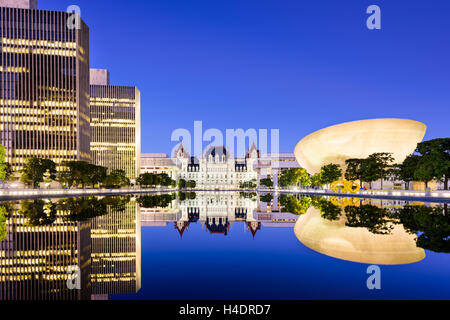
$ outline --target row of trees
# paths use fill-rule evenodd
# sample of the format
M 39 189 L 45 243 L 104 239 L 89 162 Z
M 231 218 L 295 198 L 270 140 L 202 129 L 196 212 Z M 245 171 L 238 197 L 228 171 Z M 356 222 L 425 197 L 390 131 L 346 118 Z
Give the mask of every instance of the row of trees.
M 131 185 L 130 179 L 126 176 L 125 170 L 111 170 L 108 175 L 107 168 L 95 165 L 85 161 L 66 161 L 61 163 L 61 171 L 57 172 L 56 163 L 51 160 L 34 157 L 27 159 L 21 172 L 20 180 L 26 185 L 34 188 L 38 188 L 41 182 L 45 182 L 58 181 L 62 186 L 70 188 L 80 186 L 83 188 L 87 186 L 95 187 L 100 186 L 108 188 L 117 188 Z
M 257 186 L 256 181 L 255 179 L 251 179 L 253 180 L 241 182 L 239 185 L 240 188 L 243 189 L 255 189 Z
M 187 181 L 183 179 L 180 179 L 178 182 L 178 188 L 181 189 L 190 188 L 192 189 L 196 187 L 196 181 L 192 180 L 189 180 Z
M 142 187 L 168 186 L 176 187 L 176 181 L 172 179 L 165 173 L 156 174 L 152 173 L 142 173 L 136 180 L 136 184 L 141 186 Z
M 344 176 L 347 181 L 359 181 L 361 186 L 364 182 L 371 183 L 380 180 L 382 189 L 384 180 L 403 180 L 407 185 L 412 181 L 419 181 L 424 182 L 426 189 L 429 182 L 435 180 L 444 182 L 444 189 L 448 191 L 448 180 L 450 176 L 450 138 L 444 138 L 425 141 L 418 144 L 414 154 L 410 155 L 400 164 L 394 164 L 394 159 L 391 153 L 374 153 L 365 158 L 352 158 L 345 161 L 346 165 Z M 321 168 L 320 173 L 310 176 L 305 169 L 299 168 L 285 170 L 280 179 L 280 185 L 284 187 L 299 185 L 316 187 L 329 184 L 340 179 L 343 173 L 342 168 L 336 164 L 327 164 Z

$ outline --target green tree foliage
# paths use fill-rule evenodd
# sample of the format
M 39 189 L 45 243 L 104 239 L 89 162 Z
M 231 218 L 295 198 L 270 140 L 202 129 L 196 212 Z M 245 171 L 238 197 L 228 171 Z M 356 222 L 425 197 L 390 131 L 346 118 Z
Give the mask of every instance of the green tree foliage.
M 311 176 L 311 186 L 314 187 L 318 187 L 322 186 L 322 181 L 320 173 L 318 173 Z
M 385 208 L 380 208 L 376 206 L 370 205 L 362 205 L 360 206 L 349 206 L 345 207 L 344 212 L 345 210 L 346 221 L 345 225 L 351 227 L 362 227 L 368 229 L 371 233 L 378 234 L 389 234 L 392 230 L 396 221 L 393 217 L 391 213 Z
M 418 235 L 416 242 L 418 247 L 436 252 L 443 252 L 450 253 L 450 217 L 448 208 L 448 204 L 444 204 L 444 207 L 432 207 L 407 205 L 397 210 L 398 215 L 400 222 L 408 232 Z
M 63 185 L 70 187 L 77 186 L 81 185 L 83 188 L 88 185 L 95 187 L 95 185 L 99 185 L 106 179 L 107 175 L 107 168 L 100 166 L 95 165 L 85 161 L 66 161 L 62 163 L 62 167 L 61 171 L 58 175 L 58 181 Z
M 269 188 L 273 187 L 273 182 L 271 178 L 270 177 L 266 178 L 260 179 L 260 185 L 263 185 Z
M 265 194 L 260 196 L 260 201 L 264 202 L 269 203 L 272 201 L 273 197 L 274 196 L 270 193 Z
M 178 199 L 181 201 L 190 200 L 194 200 L 196 197 L 196 192 L 178 192 Z
M 257 187 L 255 178 L 250 181 L 245 181 L 240 183 L 240 188 L 243 189 L 255 189 Z
M 286 187 L 295 186 L 300 184 L 302 186 L 310 186 L 311 184 L 311 179 L 309 175 L 305 169 L 303 168 L 292 168 L 290 169 L 284 170 L 280 178 L 280 184 L 282 187 Z
M 282 207 L 283 207 L 285 212 L 288 212 L 293 214 L 300 215 L 304 214 L 308 210 L 312 203 L 312 199 L 309 197 L 302 196 L 299 200 L 297 197 L 290 195 L 282 194 L 280 197 L 280 203 Z
M 34 200 L 30 201 L 22 201 L 20 204 L 20 208 L 18 212 L 28 218 L 27 225 L 32 226 L 43 226 L 52 224 L 56 219 L 57 208 L 55 204 L 42 200 Z
M 387 178 L 392 172 L 393 164 L 394 159 L 391 153 L 372 153 L 368 158 L 364 160 L 363 165 L 363 173 L 365 177 L 364 180 L 368 182 L 376 181 L 381 179 L 381 189 L 383 184 L 383 180 Z
M 183 189 L 186 188 L 187 184 L 186 180 L 182 179 L 179 179 L 178 183 L 178 187 L 179 189 Z
M 27 159 L 23 168 L 21 171 L 21 176 L 20 180 L 25 184 L 34 188 L 37 188 L 42 181 L 43 183 L 44 174 L 47 170 L 50 172 L 50 176 L 53 181 L 56 177 L 56 164 L 52 160 L 33 157 Z
M 420 160 L 417 167 L 415 175 L 415 179 L 425 182 L 425 184 L 434 179 L 439 180 L 444 182 L 444 189 L 448 190 L 448 180 L 450 176 L 450 138 L 440 138 L 422 142 L 417 145 L 416 152 L 420 155 Z
M 110 196 L 103 198 L 102 199 L 102 200 L 112 211 L 117 212 L 124 212 L 126 208 L 126 206 L 131 200 L 131 195 L 124 195 L 120 196 Z
M 252 201 L 256 201 L 257 199 L 257 193 L 255 192 L 239 192 L 239 196 L 242 198 L 247 199 L 251 199 Z
M 322 217 L 328 220 L 332 221 L 337 220 L 340 218 L 341 214 L 341 208 L 325 198 L 321 197 L 313 197 L 312 200 L 312 204 L 315 208 L 320 210 Z
M 192 189 L 196 187 L 196 181 L 192 180 L 188 180 L 190 181 L 187 181 L 186 185 L 187 187 Z
M 395 165 L 393 172 L 394 176 L 398 179 L 404 181 L 406 184 L 406 189 L 410 188 L 409 187 L 409 183 L 415 179 L 415 173 L 419 164 L 420 158 L 420 156 L 416 155 L 408 155 L 410 156 L 406 157 L 403 163 Z
M 140 185 L 141 187 L 145 187 L 166 186 L 175 186 L 177 182 L 172 179 L 165 173 L 156 174 L 152 173 L 142 173 L 136 180 L 136 184 Z
M 335 181 L 339 180 L 342 175 L 342 171 L 339 165 L 335 164 L 330 164 L 323 166 L 320 171 L 320 181 L 322 185 L 329 184 Z
M 362 165 L 364 161 L 364 159 L 360 159 L 352 158 L 353 159 L 348 159 L 345 161 L 346 165 L 347 165 L 346 170 L 344 175 L 346 180 L 351 181 L 359 181 L 361 186 L 362 185 L 364 176 L 363 171 L 363 167 Z
M 1 144 L 0 147 L 0 180 L 2 181 L 6 181 L 7 173 L 7 169 L 6 156 L 5 149 Z
M 152 208 L 159 207 L 163 208 L 168 207 L 173 200 L 177 198 L 175 193 L 170 193 L 172 194 L 152 195 L 147 195 L 141 196 L 137 198 L 137 202 L 141 208 Z
M 126 174 L 124 170 L 112 170 L 106 177 L 103 182 L 103 186 L 107 188 L 117 188 L 129 186 L 131 185 L 129 178 L 126 177 Z
M 6 238 L 7 234 L 6 226 L 7 216 L 7 211 L 6 207 L 2 205 L 1 207 L 0 205 L 0 242 L 4 240 Z
M 93 218 L 104 215 L 108 213 L 107 207 L 108 197 L 99 199 L 98 197 L 81 197 L 79 198 L 69 198 L 61 200 L 57 203 L 58 210 L 66 211 L 69 213 L 64 216 L 63 220 L 77 222 L 86 221 Z

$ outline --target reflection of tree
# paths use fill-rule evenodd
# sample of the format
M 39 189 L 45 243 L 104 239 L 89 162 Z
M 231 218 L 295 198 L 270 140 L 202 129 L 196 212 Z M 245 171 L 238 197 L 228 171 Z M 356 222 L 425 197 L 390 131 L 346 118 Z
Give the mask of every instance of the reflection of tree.
M 448 212 L 448 205 L 445 203 L 444 208 L 440 207 L 413 206 L 407 205 L 397 210 L 400 221 L 408 232 L 418 234 L 417 246 L 426 249 L 437 252 L 445 252 L 450 253 L 450 216 Z
M 59 210 L 63 211 L 67 211 L 68 215 L 64 215 L 64 220 L 71 221 L 76 221 L 76 222 L 89 220 L 89 219 L 93 218 L 107 214 L 107 204 L 105 200 L 108 198 L 101 199 L 94 197 L 84 197 L 80 198 L 69 198 L 58 201 L 57 205 Z
M 121 212 L 125 211 L 126 207 L 126 203 L 127 205 L 129 203 L 131 199 L 131 195 L 126 195 L 122 196 L 116 196 L 106 197 L 102 199 L 113 211 L 117 212 Z
M 21 207 L 19 213 L 23 215 L 28 218 L 27 224 L 31 226 L 43 226 L 52 224 L 56 220 L 56 216 L 57 210 L 55 205 L 51 202 L 47 202 L 43 200 L 34 200 L 30 201 L 22 201 L 20 205 Z
M 300 197 L 299 199 L 291 195 L 286 195 L 284 194 L 280 196 L 280 203 L 282 207 L 283 207 L 285 212 L 287 212 L 298 215 L 302 215 L 302 214 L 306 213 L 312 202 L 311 198 L 309 197 Z
M 168 207 L 171 202 L 172 201 L 176 198 L 175 193 L 171 193 L 173 194 L 152 195 L 146 195 L 138 197 L 136 201 L 137 201 L 140 207 L 145 208 L 163 207 Z
M 250 200 L 256 201 L 257 193 L 255 192 L 239 192 L 240 197 L 243 198 L 252 199 Z
M 363 227 L 367 229 L 371 232 L 375 234 L 389 234 L 393 228 L 393 223 L 396 222 L 392 215 L 388 210 L 384 208 L 380 208 L 372 205 L 362 205 L 360 206 L 347 206 L 344 210 L 346 214 L 347 221 L 346 221 L 345 225 L 351 227 Z
M 268 194 L 262 195 L 260 197 L 260 201 L 264 202 L 269 203 L 272 201 L 273 197 L 274 196 L 270 193 L 266 193 Z
M 7 211 L 6 207 L 2 205 L 1 207 L 0 205 L 0 242 L 4 240 L 6 237 L 6 225 L 7 215 Z
M 312 205 L 316 208 L 320 210 L 322 217 L 326 219 L 331 221 L 339 219 L 341 214 L 341 208 L 337 205 L 330 201 L 325 198 L 319 197 L 313 197 L 312 200 Z
M 196 192 L 178 192 L 178 197 L 180 201 L 185 201 L 186 199 L 190 200 L 194 200 L 196 197 Z

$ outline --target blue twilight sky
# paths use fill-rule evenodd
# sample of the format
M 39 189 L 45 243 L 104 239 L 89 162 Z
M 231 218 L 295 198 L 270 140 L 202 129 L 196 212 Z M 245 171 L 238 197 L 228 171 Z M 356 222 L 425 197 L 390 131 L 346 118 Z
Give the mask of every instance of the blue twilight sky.
M 110 69 L 112 84 L 135 85 L 140 89 L 142 101 L 142 152 L 170 152 L 176 143 L 170 141 L 172 131 L 177 128 L 185 128 L 193 131 L 193 120 L 203 120 L 203 129 L 216 128 L 221 130 L 239 128 L 280 128 L 280 151 L 291 151 L 302 137 L 318 129 L 341 122 L 371 118 L 388 117 L 410 118 L 424 122 L 428 127 L 425 139 L 450 136 L 450 24 L 449 19 L 450 1 L 446 0 L 341 0 L 129 0 L 125 1 L 89 0 L 39 0 L 39 9 L 65 11 L 70 4 L 80 5 L 82 17 L 90 28 L 91 43 L 90 47 L 91 67 Z M 366 25 L 366 9 L 371 3 L 381 7 L 381 30 L 367 30 Z

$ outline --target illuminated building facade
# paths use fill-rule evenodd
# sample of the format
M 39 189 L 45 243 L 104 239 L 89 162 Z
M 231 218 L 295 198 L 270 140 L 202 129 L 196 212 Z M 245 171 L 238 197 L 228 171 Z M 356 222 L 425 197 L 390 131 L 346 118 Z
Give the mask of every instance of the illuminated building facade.
M 92 294 L 97 296 L 121 293 L 135 293 L 141 288 L 141 219 L 139 210 L 136 201 L 131 200 L 120 210 L 116 208 L 108 207 L 108 214 L 103 216 L 97 217 L 91 220 L 91 272 Z
M 90 147 L 93 163 L 106 167 L 111 170 L 124 170 L 129 178 L 133 179 L 139 176 L 140 168 L 140 150 L 141 146 L 140 135 L 140 93 L 138 89 L 134 87 L 118 86 L 113 86 L 109 84 L 109 73 L 105 73 L 103 80 L 98 70 L 91 70 L 91 77 L 93 83 L 90 87 L 91 141 Z
M 56 219 L 53 223 L 46 225 L 38 225 L 30 224 L 30 220 L 19 212 L 23 207 L 18 203 L 9 203 L 10 216 L 6 223 L 6 238 L 0 241 L 0 300 L 81 300 L 90 299 L 91 294 L 90 273 L 90 222 L 77 222 L 67 221 L 62 218 L 69 213 L 64 210 L 57 210 Z M 34 214 L 40 210 L 46 211 L 53 203 L 36 200 L 30 202 Z M 79 271 L 80 285 L 79 289 L 70 288 L 67 283 L 69 277 L 75 270 Z
M 179 148 L 174 152 L 174 157 L 181 165 L 180 171 L 178 177 L 187 181 L 190 180 L 196 181 L 196 187 L 204 189 L 238 189 L 241 183 L 252 181 L 256 184 L 258 176 L 254 167 L 259 157 L 259 153 L 254 144 L 246 153 L 245 158 L 236 158 L 232 157 L 226 148 L 222 146 L 211 146 L 204 152 L 200 159 L 190 157 L 188 153 L 180 142 Z
M 79 28 L 70 28 L 67 23 L 70 13 L 51 11 L 36 10 L 36 1 L 0 2 L 0 144 L 6 147 L 6 160 L 11 164 L 14 171 L 20 170 L 23 166 L 25 159 L 31 157 L 42 157 L 51 159 L 57 163 L 67 160 L 90 160 L 89 69 L 89 29 L 81 19 Z
M 162 153 L 141 153 L 141 160 L 140 164 L 141 168 L 140 173 L 151 173 L 158 174 L 165 173 L 174 180 L 177 180 L 178 174 L 180 170 L 181 165 L 180 161 L 176 158 L 169 158 L 168 154 Z
M 237 192 L 224 193 L 211 191 L 207 192 L 198 193 L 196 199 L 187 199 L 179 203 L 182 215 L 174 224 L 175 229 L 182 235 L 189 227 L 191 223 L 200 222 L 207 232 L 214 234 L 220 234 L 227 235 L 231 230 L 235 222 L 242 222 L 245 230 L 250 231 L 253 237 L 261 227 L 261 223 L 254 218 L 254 213 L 257 207 L 257 203 L 256 198 L 252 199 L 247 197 L 243 197 Z

